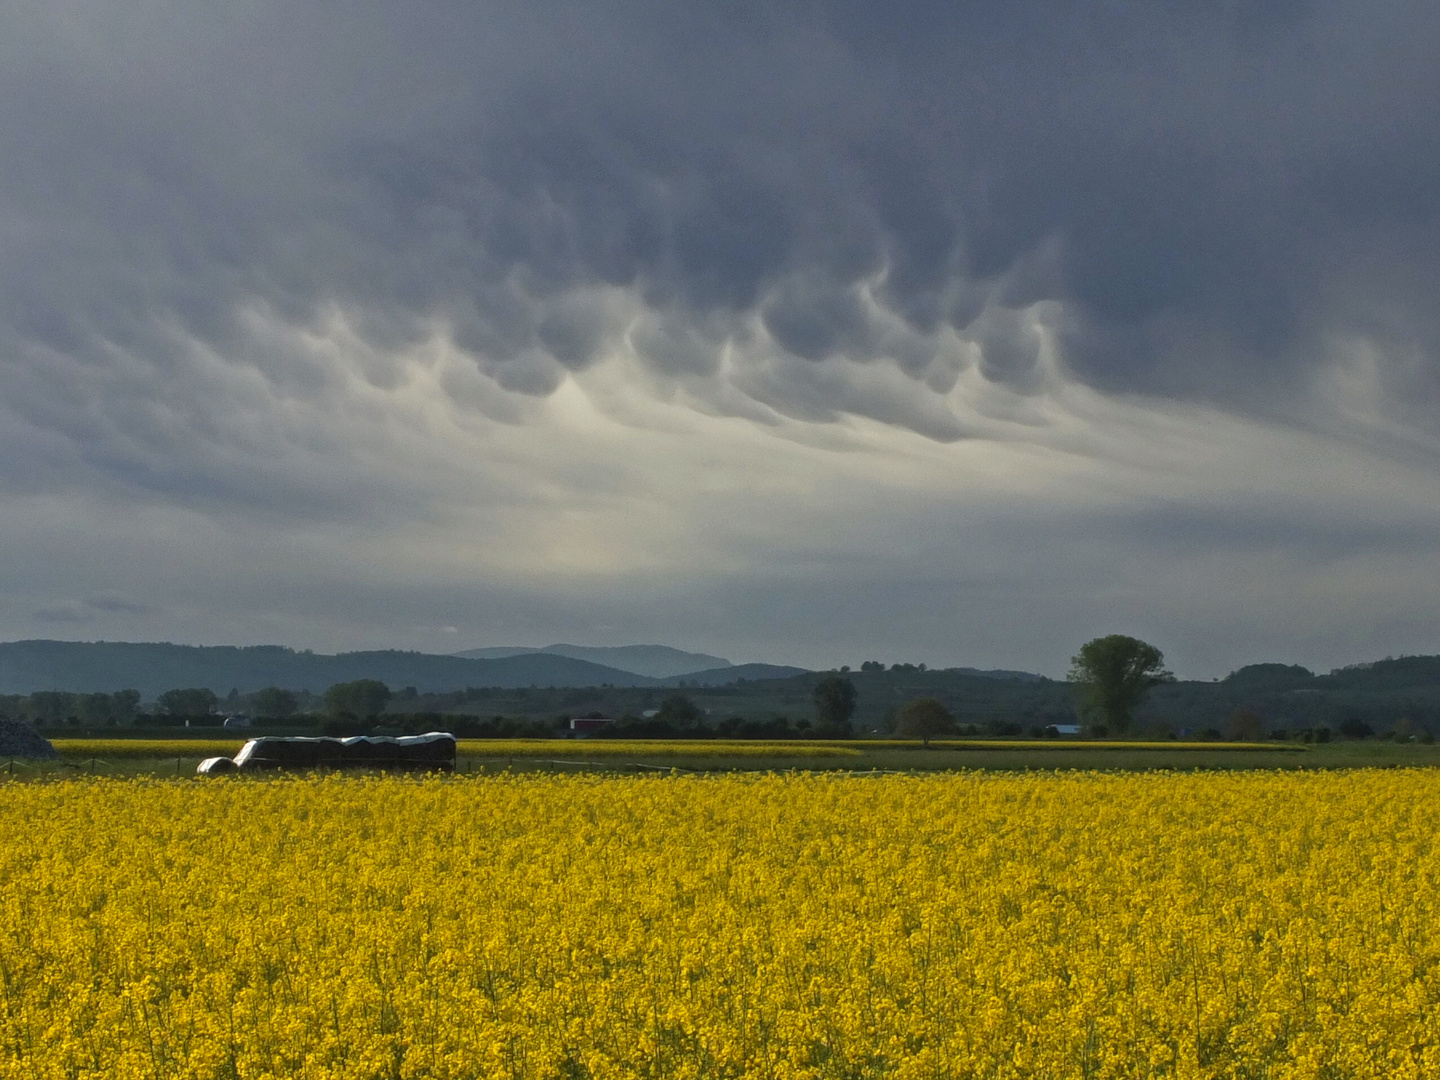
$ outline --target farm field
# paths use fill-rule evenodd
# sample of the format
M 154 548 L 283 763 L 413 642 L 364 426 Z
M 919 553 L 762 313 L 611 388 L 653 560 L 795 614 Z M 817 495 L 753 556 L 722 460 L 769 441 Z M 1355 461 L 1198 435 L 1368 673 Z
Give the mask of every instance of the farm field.
M 617 771 L 676 769 L 691 771 L 773 770 L 916 771 L 971 769 L 1010 770 L 1095 769 L 1099 770 L 1333 768 L 1400 766 L 1440 766 L 1440 746 L 1366 741 L 1308 745 L 1293 743 L 1259 743 L 982 740 L 933 741 L 930 747 L 897 740 L 809 741 L 461 740 L 458 767 L 462 773 Z M 0 777 L 43 778 L 76 774 L 185 776 L 206 756 L 235 754 L 243 739 L 178 739 L 88 738 L 53 740 L 63 759 L 53 763 L 0 761 Z
M 204 782 L 100 777 L 0 785 L 0 1076 L 260 1078 L 889 1077 L 1428 1077 L 1440 1074 L 1440 786 L 1429 769 L 1343 771 L 943 773 L 867 777 L 829 773 L 652 776 L 519 774 L 418 779 L 350 776 Z

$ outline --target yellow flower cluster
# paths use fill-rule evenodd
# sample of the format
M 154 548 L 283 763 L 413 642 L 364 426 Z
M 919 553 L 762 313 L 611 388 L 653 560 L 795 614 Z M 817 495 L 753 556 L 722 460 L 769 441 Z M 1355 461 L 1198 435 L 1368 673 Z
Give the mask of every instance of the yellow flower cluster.
M 29 1078 L 663 1078 L 1341 1078 L 1440 1077 L 1440 786 L 1430 771 L 1392 770 L 1333 773 L 965 774 L 867 777 L 806 774 L 695 777 L 527 776 L 10 783 L 0 790 L 0 1077 Z

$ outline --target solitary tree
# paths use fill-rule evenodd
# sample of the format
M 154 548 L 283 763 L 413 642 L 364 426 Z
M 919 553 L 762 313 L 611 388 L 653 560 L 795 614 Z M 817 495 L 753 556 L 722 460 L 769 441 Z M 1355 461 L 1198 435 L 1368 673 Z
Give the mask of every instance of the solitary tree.
M 265 718 L 282 719 L 291 716 L 297 709 L 297 699 L 294 693 L 286 689 L 271 686 L 255 692 L 251 697 L 252 708 L 258 716 Z
M 676 694 L 666 698 L 659 707 L 655 719 L 679 727 L 691 727 L 699 721 L 704 713 L 686 695 Z
M 192 717 L 205 716 L 213 712 L 218 702 L 217 694 L 207 688 L 177 688 L 162 693 L 157 700 L 160 705 L 170 716 Z
M 953 725 L 953 718 L 939 701 L 931 697 L 922 697 L 911 700 L 901 707 L 896 715 L 896 731 L 900 736 L 910 738 L 920 737 L 927 747 L 930 738 L 949 732 Z
M 351 718 L 359 720 L 372 720 L 382 713 L 392 694 L 384 683 L 374 679 L 363 679 L 357 681 L 332 685 L 325 693 L 326 710 L 335 718 Z
M 856 691 L 852 681 L 837 675 L 831 675 L 817 682 L 813 692 L 813 697 L 817 722 L 827 732 L 833 734 L 847 734 L 851 732 L 850 721 L 855 709 Z
M 112 725 L 116 723 L 114 700 L 110 694 L 101 692 L 78 695 L 77 702 L 79 717 L 82 723 L 87 726 Z
M 141 700 L 141 692 L 134 689 L 126 689 L 114 693 L 112 697 L 114 704 L 116 723 L 129 724 L 133 722 Z
M 1109 635 L 1086 642 L 1072 661 L 1069 680 L 1077 685 L 1081 696 L 1081 711 L 1088 716 L 1098 717 L 1113 732 L 1126 732 L 1130 726 L 1131 714 L 1152 686 L 1175 679 L 1163 666 L 1163 654 L 1154 646 L 1126 635 Z

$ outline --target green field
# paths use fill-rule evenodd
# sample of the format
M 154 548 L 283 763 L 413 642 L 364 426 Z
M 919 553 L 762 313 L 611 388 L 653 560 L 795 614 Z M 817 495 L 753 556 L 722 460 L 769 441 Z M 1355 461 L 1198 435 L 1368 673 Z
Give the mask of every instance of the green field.
M 768 771 L 801 770 L 885 771 L 990 770 L 1323 769 L 1362 767 L 1431 767 L 1440 765 L 1440 746 L 1363 741 L 1319 745 L 1153 741 L 955 740 L 929 744 L 896 740 L 798 741 L 461 740 L 457 768 L 461 774 L 513 771 L 632 771 L 675 769 L 689 771 Z M 54 740 L 62 759 L 49 763 L 0 760 L 0 776 L 20 778 L 79 774 L 189 776 L 204 757 L 235 754 L 243 739 L 113 739 Z

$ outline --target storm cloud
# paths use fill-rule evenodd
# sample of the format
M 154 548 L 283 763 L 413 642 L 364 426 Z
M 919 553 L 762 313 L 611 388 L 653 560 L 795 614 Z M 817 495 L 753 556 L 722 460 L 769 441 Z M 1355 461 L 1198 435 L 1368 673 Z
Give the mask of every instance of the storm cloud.
M 796 552 L 794 609 L 832 573 L 894 598 L 891 620 L 848 634 L 844 648 L 903 639 L 904 581 L 959 581 L 1016 519 L 1053 570 L 1052 597 L 1078 547 L 1144 549 L 1125 565 L 1255 554 L 1254 535 L 1306 568 L 1380 555 L 1385 546 L 1350 521 L 1360 510 L 1423 532 L 1440 431 L 1440 68 L 1440 10 L 1422 3 L 725 3 L 287 4 L 252 0 L 214 9 L 154 0 L 120 7 L 82 2 L 7 7 L 0 20 L 0 490 L 14 512 L 109 534 L 114 568 L 62 586 L 42 524 L 10 526 L 12 633 L 47 622 L 161 634 L 167 617 L 201 635 L 223 622 L 179 613 L 234 604 L 202 553 L 234 544 L 314 600 L 331 622 L 258 608 L 245 629 L 298 643 L 387 643 L 384 611 L 404 608 L 411 623 L 565 637 L 550 613 L 629 586 L 632 559 L 590 550 L 518 566 L 516 539 L 611 522 L 662 569 L 675 610 L 715 610 L 700 597 L 778 594 L 770 576 Z M 904 498 L 888 509 L 906 531 L 961 527 L 975 545 L 927 555 L 859 512 L 799 510 L 834 483 Z M 477 592 L 534 613 L 505 628 L 426 610 L 431 582 L 467 579 Z M 992 643 L 948 632 L 953 661 L 1051 664 L 1062 645 L 1025 650 L 1022 619 Z M 159 547 L 194 577 L 170 592 L 143 571 L 144 529 L 119 522 L 132 512 L 157 525 Z M 1185 631 L 1181 590 L 1158 623 L 1205 665 L 1229 661 L 1208 639 L 1221 613 Z M 741 625 L 790 625 L 753 609 L 678 645 L 773 649 Z M 1440 631 L 1413 618 L 1394 634 L 1360 635 L 1376 647 L 1440 647 Z M 794 481 L 788 495 L 742 494 L 765 465 L 766 445 Z M 1290 463 L 1283 477 L 1206 445 L 1205 432 Z M 347 587 L 301 552 L 355 544 Z M 434 562 L 390 535 L 397 522 L 447 538 Z M 1277 522 L 1243 507 L 1315 487 Z M 1301 649 L 1337 657 L 1355 638 L 1310 630 Z M 1061 492 L 1077 468 L 1091 496 L 1082 520 Z M 679 494 L 706 492 L 733 511 L 728 525 Z M 1435 568 L 1424 544 L 1395 555 L 1418 577 Z M 1010 607 L 1042 619 L 1017 570 Z M 1291 648 L 1283 632 L 1264 630 L 1256 647 Z M 1141 612 L 1148 585 L 1118 586 Z M 809 527 L 838 536 L 833 562 Z M 336 627 L 360 625 L 364 642 L 338 641 Z M 809 645 L 774 659 L 827 660 Z M 671 615 L 631 631 L 673 633 Z M 590 625 L 616 621 L 599 598 Z

